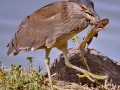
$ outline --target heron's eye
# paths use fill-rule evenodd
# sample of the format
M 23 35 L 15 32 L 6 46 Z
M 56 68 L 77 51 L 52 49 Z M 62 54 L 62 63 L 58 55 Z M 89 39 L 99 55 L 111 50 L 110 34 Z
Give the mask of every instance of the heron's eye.
M 81 9 L 85 12 L 87 11 L 87 9 L 84 5 L 80 5 Z

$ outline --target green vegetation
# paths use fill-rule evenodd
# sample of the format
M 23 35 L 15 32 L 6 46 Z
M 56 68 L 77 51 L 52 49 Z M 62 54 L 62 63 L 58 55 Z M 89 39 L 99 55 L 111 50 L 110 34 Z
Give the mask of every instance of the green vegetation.
M 28 61 L 29 59 L 30 70 L 26 70 L 21 67 L 21 65 L 17 66 L 13 65 L 9 66 L 11 67 L 7 69 L 1 65 L 1 62 L 0 65 L 0 90 L 43 90 L 42 86 L 44 83 L 44 74 L 43 74 L 40 72 L 36 72 L 32 64 L 32 61 L 33 57 L 27 57 Z

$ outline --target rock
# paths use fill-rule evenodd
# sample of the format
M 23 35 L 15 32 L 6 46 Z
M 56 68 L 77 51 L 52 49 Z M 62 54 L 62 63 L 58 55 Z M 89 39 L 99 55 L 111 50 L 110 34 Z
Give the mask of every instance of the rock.
M 112 82 L 113 84 L 120 85 L 120 66 L 116 61 L 109 58 L 110 57 L 105 56 L 98 51 L 94 49 L 88 49 L 86 52 L 87 63 L 89 67 L 91 72 L 95 74 L 96 73 L 104 75 L 107 75 L 108 77 L 108 81 L 109 83 L 112 79 Z M 96 86 L 98 83 L 94 82 L 94 83 L 89 80 L 86 78 L 79 78 L 75 75 L 78 74 L 83 74 L 79 72 L 66 66 L 64 60 L 63 54 L 60 54 L 58 58 L 54 60 L 54 61 L 51 67 L 51 72 L 52 74 L 56 73 L 60 75 L 60 79 L 64 81 L 67 81 L 75 83 L 79 83 L 86 84 L 90 86 L 91 85 Z M 67 55 L 70 62 L 74 65 L 87 70 L 86 66 L 82 59 L 81 60 L 80 53 L 81 53 L 78 49 L 74 49 L 72 48 L 68 50 L 68 55 Z M 97 81 L 102 84 L 104 84 L 104 81 L 100 80 Z

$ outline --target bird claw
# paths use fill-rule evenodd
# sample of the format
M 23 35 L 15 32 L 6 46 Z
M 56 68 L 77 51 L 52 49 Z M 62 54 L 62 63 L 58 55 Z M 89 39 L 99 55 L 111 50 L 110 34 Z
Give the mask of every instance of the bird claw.
M 90 77 L 87 73 L 87 72 L 82 75 L 78 74 L 76 75 L 80 78 L 84 78 L 87 77 L 90 81 L 95 82 L 95 80 Z
M 90 81 L 95 82 L 95 79 L 103 80 L 107 79 L 107 76 L 102 76 L 93 74 L 87 71 L 85 71 L 83 75 L 78 74 L 76 75 L 80 78 L 84 78 L 87 77 Z
M 90 81 L 95 82 L 95 79 L 99 79 L 103 80 L 107 79 L 107 76 L 103 76 L 97 75 L 91 73 L 89 68 L 86 62 L 85 53 L 85 51 L 83 54 L 83 51 L 80 55 L 80 56 L 84 61 L 85 65 L 86 64 L 88 70 L 89 71 L 85 70 L 82 71 L 83 75 L 77 74 L 78 77 L 81 78 L 87 77 Z M 85 43 L 81 44 L 79 45 L 85 45 L 83 44 Z M 78 71 L 80 71 L 79 68 Z

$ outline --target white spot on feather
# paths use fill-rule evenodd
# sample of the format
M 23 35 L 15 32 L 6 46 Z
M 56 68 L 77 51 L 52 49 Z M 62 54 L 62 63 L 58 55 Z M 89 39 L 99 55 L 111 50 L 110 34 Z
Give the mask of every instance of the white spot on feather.
M 31 51 L 34 51 L 34 48 L 32 46 Z
M 12 53 L 8 56 L 12 56 L 14 54 Z

